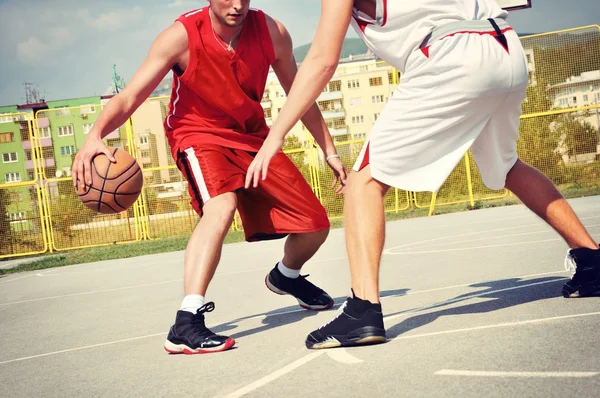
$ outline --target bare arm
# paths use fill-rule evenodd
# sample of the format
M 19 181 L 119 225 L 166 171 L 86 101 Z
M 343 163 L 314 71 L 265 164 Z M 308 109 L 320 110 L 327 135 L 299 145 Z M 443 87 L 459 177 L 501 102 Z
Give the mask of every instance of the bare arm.
M 267 16 L 267 21 L 275 52 L 276 60 L 273 64 L 273 69 L 278 79 L 286 94 L 289 94 L 298 70 L 295 58 L 294 57 L 292 40 L 286 28 L 279 22 Z M 313 103 L 308 109 L 301 119 L 303 123 L 307 128 L 315 139 L 320 148 L 322 149 L 326 156 L 336 154 L 336 149 L 328 129 L 317 104 Z M 285 130 L 286 134 L 289 130 Z
M 91 184 L 91 175 L 90 170 L 91 160 L 96 154 L 103 153 L 113 161 L 112 155 L 101 140 L 107 135 L 124 124 L 141 104 L 145 101 L 172 67 L 176 65 L 187 52 L 188 44 L 186 31 L 182 24 L 175 23 L 160 34 L 153 43 L 146 58 L 131 80 L 123 90 L 119 93 L 105 106 L 88 135 L 84 144 L 75 158 L 72 169 L 72 175 L 74 186 L 78 183 L 83 186 Z
M 286 135 L 315 102 L 320 94 L 333 76 L 338 63 L 344 39 L 348 29 L 352 12 L 353 0 L 322 0 L 322 8 L 320 21 L 318 25 L 315 37 L 310 49 L 296 76 L 286 101 L 274 124 L 271 129 L 271 134 L 277 139 Z

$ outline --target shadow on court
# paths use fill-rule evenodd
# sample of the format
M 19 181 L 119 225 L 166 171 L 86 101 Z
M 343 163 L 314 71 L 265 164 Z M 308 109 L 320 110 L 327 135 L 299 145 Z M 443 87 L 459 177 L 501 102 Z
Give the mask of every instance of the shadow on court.
M 562 285 L 568 279 L 563 277 L 542 278 L 522 280 L 518 278 L 513 278 L 474 284 L 470 286 L 474 288 L 488 287 L 484 290 L 461 295 L 447 301 L 417 309 L 419 311 L 425 311 L 458 303 L 468 300 L 474 297 L 488 299 L 487 301 L 444 309 L 410 317 L 387 329 L 387 339 L 392 339 L 410 331 L 427 325 L 444 316 L 451 316 L 487 313 L 537 301 L 562 297 L 561 291 Z M 384 315 L 391 316 L 415 312 L 416 308 L 410 310 Z
M 213 328 L 211 329 L 216 333 L 223 333 L 233 329 L 237 328 L 239 323 L 245 320 L 260 316 L 266 316 L 262 321 L 262 325 L 258 327 L 240 332 L 231 334 L 232 337 L 237 339 L 283 326 L 289 325 L 310 317 L 317 315 L 320 311 L 305 310 L 297 306 L 292 306 L 280 309 L 265 313 L 252 315 L 245 317 L 236 319 Z M 381 292 L 381 297 L 401 296 L 407 293 L 409 289 L 398 289 Z M 330 312 L 341 305 L 346 299 L 346 297 L 334 298 L 335 305 L 327 312 Z

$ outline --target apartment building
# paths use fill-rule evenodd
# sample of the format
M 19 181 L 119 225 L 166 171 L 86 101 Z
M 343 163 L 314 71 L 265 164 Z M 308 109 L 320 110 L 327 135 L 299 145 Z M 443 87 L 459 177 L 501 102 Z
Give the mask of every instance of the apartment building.
M 398 81 L 398 74 L 394 68 L 378 60 L 373 55 L 360 55 L 341 60 L 332 79 L 318 98 L 317 102 L 330 133 L 336 142 L 360 139 L 365 139 L 388 99 L 393 93 Z M 286 99 L 285 91 L 279 82 L 275 74 L 270 72 L 262 102 L 268 125 L 272 125 L 281 110 Z M 289 133 L 297 136 L 302 143 L 306 142 L 309 133 L 303 124 L 299 121 Z
M 552 99 L 555 108 L 576 108 L 590 106 L 600 105 L 600 70 L 595 70 L 582 73 L 581 75 L 569 77 L 566 81 L 549 87 L 547 91 Z M 596 129 L 600 129 L 600 112 L 597 108 L 590 111 L 585 111 L 581 112 L 581 120 L 586 121 Z

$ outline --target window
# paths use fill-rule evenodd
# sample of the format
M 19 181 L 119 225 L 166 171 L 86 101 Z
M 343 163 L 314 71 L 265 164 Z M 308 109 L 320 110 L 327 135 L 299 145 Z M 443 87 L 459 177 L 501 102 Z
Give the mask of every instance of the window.
M 9 114 L 0 114 L 0 123 L 8 123 L 13 122 L 14 119 L 13 116 L 5 116 Z
M 51 136 L 51 128 L 49 127 L 42 127 L 44 128 L 40 128 L 39 131 L 40 138 L 50 138 Z
M 332 92 L 337 92 L 341 91 L 341 80 L 337 80 L 335 81 L 331 81 L 329 84 L 329 91 Z
M 53 158 L 54 156 L 54 151 L 52 147 L 43 147 L 42 150 L 42 157 L 45 159 Z
M 23 152 L 25 152 L 25 156 L 26 160 L 31 161 L 32 159 L 32 151 L 29 149 L 28 149 Z
M 16 152 L 12 152 L 10 153 L 3 153 L 3 163 L 14 163 L 18 161 L 18 157 Z
M 353 116 L 352 119 L 352 124 L 360 124 L 364 123 L 364 116 L 362 115 L 358 116 Z
M 394 82 L 394 77 L 393 73 L 388 73 L 388 82 L 389 84 L 393 84 Z
M 10 221 L 18 221 L 25 218 L 25 213 L 23 212 L 18 212 L 16 213 L 8 213 L 8 218 L 9 216 Z
M 87 124 L 83 124 L 83 133 L 87 135 L 91 130 L 93 126 L 93 124 L 89 123 Z
M 19 182 L 21 181 L 21 176 L 19 172 L 13 172 L 11 173 L 6 173 L 5 176 L 5 181 L 6 183 Z
M 368 65 L 364 65 L 360 66 L 359 70 L 361 71 L 359 72 L 363 72 L 368 71 Z
M 139 141 L 141 145 L 144 145 L 149 143 L 149 139 L 148 135 L 142 135 L 141 137 L 140 135 Z
M 70 125 L 66 126 L 60 126 L 58 129 L 58 135 L 59 137 L 66 136 L 70 136 L 74 135 L 74 129 L 73 125 Z
M 574 96 L 573 99 L 573 104 L 577 104 L 577 97 Z
M 94 113 L 96 113 L 96 109 L 94 105 L 92 104 L 85 104 L 87 105 L 82 105 L 80 108 L 80 113 L 83 115 Z
M 70 155 L 75 154 L 75 146 L 71 145 L 72 146 L 64 146 L 60 148 L 60 151 L 62 156 L 66 156 Z
M 356 97 L 358 98 L 352 98 L 349 103 L 350 107 L 358 107 L 362 105 L 362 101 L 361 97 Z
M 272 110 L 269 108 L 264 110 L 265 118 L 267 119 L 271 119 L 272 117 Z
M 381 113 L 376 113 L 375 112 L 374 117 L 375 122 L 378 118 L 380 114 Z
M 355 80 L 349 80 L 347 84 L 348 84 L 348 88 L 358 88 L 360 87 L 360 83 L 358 79 L 353 79 Z
M 55 112 L 55 116 L 60 117 L 70 116 L 71 114 L 71 110 L 66 107 L 57 107 Z M 66 109 L 61 109 L 61 108 L 65 108 Z
M 588 95 L 587 94 L 583 96 L 583 101 L 586 101 L 587 103 L 588 99 Z
M 375 103 L 383 103 L 384 101 L 384 95 L 378 95 L 376 96 L 372 96 L 372 102 Z
M 5 143 L 14 142 L 14 134 L 11 132 L 7 132 L 5 133 L 0 133 L 0 143 Z
M 141 151 L 141 157 L 146 158 L 150 157 L 150 151 L 146 150 L 142 150 L 144 151 Z
M 369 85 L 372 86 L 379 86 L 383 84 L 382 82 L 382 78 L 381 77 L 378 77 L 374 78 L 370 78 L 369 81 Z

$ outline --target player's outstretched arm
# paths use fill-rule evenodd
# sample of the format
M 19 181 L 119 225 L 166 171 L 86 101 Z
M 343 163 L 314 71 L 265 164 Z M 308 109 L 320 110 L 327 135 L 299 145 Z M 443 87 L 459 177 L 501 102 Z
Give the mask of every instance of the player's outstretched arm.
M 246 178 L 246 187 L 252 186 L 257 187 L 260 179 L 266 179 L 269 162 L 282 145 L 285 136 L 315 102 L 332 77 L 337 67 L 344 39 L 348 29 L 352 12 L 353 0 L 322 0 L 322 8 L 320 21 L 318 25 L 315 37 L 307 56 L 298 71 L 283 107 L 270 131 L 268 138 L 250 166 Z
M 288 32 L 282 23 L 267 16 L 267 22 L 272 40 L 276 59 L 272 66 L 275 73 L 286 94 L 289 94 L 291 88 L 297 73 L 297 64 L 293 52 L 293 45 L 292 40 Z M 334 172 L 335 176 L 334 187 L 339 179 L 342 184 L 338 192 L 342 192 L 341 188 L 345 185 L 347 172 L 337 154 L 335 145 L 316 102 L 309 108 L 301 119 L 303 123 L 307 128 L 315 139 L 317 143 L 324 153 L 330 166 Z
M 188 46 L 186 29 L 179 23 L 175 23 L 160 34 L 153 43 L 146 58 L 131 80 L 123 90 L 114 97 L 103 109 L 74 160 L 72 168 L 72 177 L 74 186 L 79 185 L 91 184 L 91 174 L 90 169 L 91 161 L 94 156 L 101 153 L 105 154 L 111 161 L 115 161 L 112 155 L 102 141 L 104 137 L 124 124 L 141 104 L 146 100 L 173 66 L 180 60 L 182 54 L 186 54 Z

